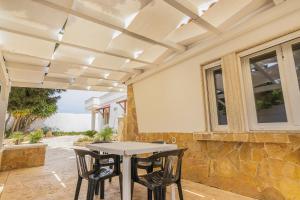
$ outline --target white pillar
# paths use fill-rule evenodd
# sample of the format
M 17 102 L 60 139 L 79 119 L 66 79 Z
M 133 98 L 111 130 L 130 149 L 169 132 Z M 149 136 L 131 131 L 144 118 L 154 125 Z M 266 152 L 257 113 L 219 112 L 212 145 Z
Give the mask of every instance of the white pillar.
M 91 130 L 95 130 L 96 129 L 95 125 L 96 121 L 95 123 L 96 119 L 96 112 L 92 110 L 91 113 Z
M 6 86 L 5 85 L 1 85 L 0 100 L 0 150 L 3 146 L 3 141 L 5 133 L 5 125 L 7 110 L 8 103 L 10 90 L 10 85 Z

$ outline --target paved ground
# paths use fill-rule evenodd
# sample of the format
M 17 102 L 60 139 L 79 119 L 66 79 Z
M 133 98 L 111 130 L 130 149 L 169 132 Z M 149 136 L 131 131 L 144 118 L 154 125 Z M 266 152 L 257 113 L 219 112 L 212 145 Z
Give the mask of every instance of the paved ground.
M 74 193 L 77 177 L 76 166 L 74 154 L 72 147 L 73 142 L 77 140 L 78 136 L 65 136 L 63 137 L 51 138 L 43 141 L 48 144 L 45 166 L 41 167 L 16 170 L 0 173 L 0 188 L 1 196 L 0 200 L 70 200 L 74 199 Z M 187 181 L 184 181 L 183 184 L 185 200 L 252 200 L 249 198 L 245 197 L 213 188 L 203 185 Z M 106 186 L 106 194 L 105 199 L 110 200 L 120 200 L 118 181 L 116 177 L 111 184 L 107 183 Z M 135 188 L 133 200 L 142 200 L 146 199 L 146 189 L 140 186 L 136 186 Z M 82 187 L 80 199 L 84 200 L 86 196 L 86 181 L 84 181 Z M 99 197 L 94 198 L 99 200 Z

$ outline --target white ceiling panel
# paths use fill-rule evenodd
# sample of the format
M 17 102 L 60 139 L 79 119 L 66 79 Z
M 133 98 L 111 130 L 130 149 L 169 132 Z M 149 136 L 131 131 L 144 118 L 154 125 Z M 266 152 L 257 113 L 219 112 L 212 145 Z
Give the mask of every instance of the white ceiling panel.
M 81 76 L 84 77 L 89 77 L 103 79 L 107 78 L 108 79 L 119 80 L 123 78 L 126 74 L 127 73 L 115 72 L 111 72 L 103 70 L 101 70 L 93 68 L 89 68 L 85 70 Z
M 184 41 L 195 37 L 205 33 L 207 32 L 206 29 L 203 28 L 196 24 L 192 22 L 183 25 L 178 28 L 168 35 L 166 39 L 176 43 L 179 43 Z
M 229 19 L 251 2 L 253 0 L 219 0 L 216 4 L 206 11 L 201 17 L 208 22 L 213 25 L 217 27 Z
M 21 82 L 34 83 L 41 83 L 43 80 L 45 72 L 31 71 L 27 70 L 13 69 L 8 69 L 9 76 L 11 81 Z
M 68 83 L 63 83 L 48 81 L 44 81 L 42 85 L 43 88 L 58 89 L 68 89 L 69 85 Z
M 57 39 L 57 35 L 60 30 L 65 22 L 68 15 L 64 13 L 58 11 L 41 5 L 29 0 L 1 0 L 0 7 L 0 26 L 7 28 L 18 30 L 25 32 L 39 35 L 52 38 L 53 39 Z
M 61 60 L 73 63 L 83 64 L 85 65 L 92 64 L 96 56 L 97 55 L 93 52 L 88 51 L 80 49 L 67 46 L 63 45 L 60 45 L 55 52 L 54 56 L 53 57 L 54 60 Z
M 68 20 L 67 25 L 66 25 L 62 41 L 66 42 L 83 46 L 99 50 L 103 50 L 107 48 L 110 42 L 115 31 L 113 30 L 97 24 L 77 17 L 73 17 L 71 16 Z
M 138 39 L 133 38 L 129 36 L 122 34 L 120 35 L 114 39 L 113 39 L 108 48 L 109 51 L 120 53 L 120 54 L 135 58 L 136 53 L 142 52 L 141 53 L 147 48 L 151 46 L 153 44 L 148 43 Z
M 36 56 L 49 59 L 52 55 L 54 48 L 55 44 L 54 43 L 41 40 L 29 37 L 17 35 L 18 34 L 9 33 L 1 31 L 0 32 L 0 44 L 3 50 L 10 51 L 10 52 L 19 53 L 23 54 Z
M 144 60 L 149 62 L 153 62 L 154 61 L 168 50 L 167 48 L 162 47 L 158 45 L 152 45 L 152 46 L 146 49 L 145 50 L 139 57 L 139 59 Z
M 127 59 L 103 54 L 97 54 L 95 59 L 93 63 L 93 65 L 101 67 L 103 67 L 115 69 L 120 69 L 127 61 Z
M 73 8 L 78 11 L 102 20 L 107 21 L 113 22 L 115 24 L 121 25 L 126 28 L 126 24 L 130 22 L 138 12 L 146 6 L 152 0 L 100 0 L 102 1 L 96 0 L 74 0 L 74 3 Z
M 25 63 L 28 64 L 44 66 L 48 66 L 49 65 L 49 61 L 33 57 L 26 56 L 17 54 L 13 54 L 8 52 L 4 52 L 3 55 L 6 61 L 9 62 Z
M 139 63 L 140 62 L 131 61 L 131 62 L 124 64 L 123 68 L 125 69 L 129 69 L 142 68 L 146 66 L 147 66 L 147 64 Z
M 64 75 L 70 77 L 76 77 L 80 75 L 84 72 L 84 69 L 80 67 L 77 65 L 75 66 L 71 64 L 65 64 L 57 63 L 53 62 L 55 63 L 51 63 L 48 73 L 51 74 L 59 74 Z
M 163 1 L 161 0 L 154 0 L 150 3 L 142 10 L 141 10 L 137 16 L 128 27 L 128 30 L 141 34 L 156 40 L 161 40 L 165 38 L 167 34 L 173 31 L 184 18 L 186 16 L 180 12 Z

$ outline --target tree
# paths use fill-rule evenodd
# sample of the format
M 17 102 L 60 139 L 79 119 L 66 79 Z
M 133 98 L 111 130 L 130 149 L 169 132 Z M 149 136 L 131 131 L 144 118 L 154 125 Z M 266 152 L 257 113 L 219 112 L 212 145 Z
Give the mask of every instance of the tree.
M 9 133 L 16 131 L 27 131 L 30 126 L 35 120 L 39 119 L 43 119 L 49 117 L 54 114 L 57 110 L 57 106 L 56 104 L 58 99 L 60 99 L 60 94 L 65 90 L 55 89 L 51 89 L 29 88 L 12 88 L 10 95 L 8 107 L 9 118 L 7 119 L 6 124 L 13 115 L 14 121 Z

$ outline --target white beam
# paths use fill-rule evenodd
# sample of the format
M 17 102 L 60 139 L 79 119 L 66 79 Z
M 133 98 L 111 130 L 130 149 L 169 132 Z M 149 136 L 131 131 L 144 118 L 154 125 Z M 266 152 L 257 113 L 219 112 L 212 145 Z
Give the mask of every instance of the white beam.
M 66 42 L 64 42 L 57 40 L 44 37 L 28 33 L 16 30 L 9 29 L 4 27 L 0 27 L 0 31 L 2 31 L 15 34 L 29 37 L 37 39 L 46 41 L 63 45 L 75 48 L 84 50 L 101 54 L 104 54 L 121 58 L 128 59 L 141 63 L 148 64 L 152 64 L 152 63 L 145 61 L 133 58 L 128 56 L 122 55 L 115 53 L 106 51 L 102 51 L 95 49 L 78 45 Z
M 128 30 L 118 25 L 101 20 L 79 12 L 75 10 L 64 7 L 48 1 L 44 0 L 32 0 L 35 2 L 41 4 L 50 8 L 55 9 L 68 14 L 78 17 L 97 24 L 116 30 L 122 32 L 122 33 L 137 39 L 148 42 L 152 44 L 163 46 L 167 48 L 172 49 L 176 51 L 183 51 L 187 48 L 185 46 L 174 43 L 168 42 L 163 42 L 157 41 L 147 37 Z
M 34 71 L 43 72 L 47 72 L 47 68 L 45 66 L 29 64 L 27 63 L 11 62 L 6 62 L 6 68 L 9 69 L 16 69 L 23 70 Z
M 196 14 L 196 13 L 175 0 L 163 0 L 171 6 L 173 7 L 184 14 L 190 17 L 193 21 L 195 23 L 208 30 L 209 31 L 219 34 L 221 32 L 218 29 L 211 24 L 206 21 Z
M 69 65 L 81 67 L 83 66 L 87 66 L 92 69 L 96 69 L 108 71 L 123 73 L 132 73 L 141 71 L 135 69 L 130 71 L 114 69 L 104 67 L 100 67 L 95 65 L 86 65 L 75 63 L 63 61 L 57 60 L 48 59 L 36 56 L 29 55 L 20 53 L 16 53 L 9 51 L 4 51 L 2 52 L 7 53 L 13 55 L 19 56 L 23 56 L 31 58 L 40 59 L 40 60 L 49 61 L 51 65 L 51 63 L 55 63 L 65 65 Z

